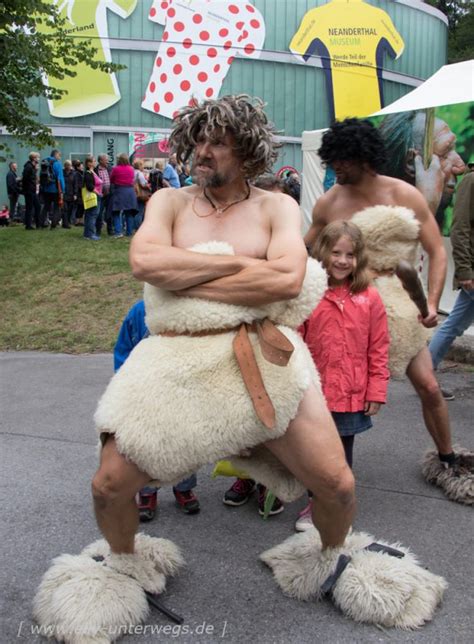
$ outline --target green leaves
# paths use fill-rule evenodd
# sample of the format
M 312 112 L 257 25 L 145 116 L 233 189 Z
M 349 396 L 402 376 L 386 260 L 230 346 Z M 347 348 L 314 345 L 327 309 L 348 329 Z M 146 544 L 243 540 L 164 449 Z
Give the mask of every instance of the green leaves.
M 82 62 L 92 68 L 98 68 L 106 72 L 118 71 L 125 66 L 93 60 L 97 49 L 88 41 L 79 39 L 69 34 L 66 28 L 66 19 L 60 16 L 55 5 L 43 0 L 2 0 L 2 11 L 0 15 L 0 90 L 2 98 L 0 102 L 0 124 L 24 144 L 39 147 L 54 145 L 54 139 L 49 128 L 37 121 L 38 114 L 29 108 L 28 101 L 31 97 L 42 96 L 51 99 L 58 99 L 65 91 L 49 85 L 44 81 L 44 75 L 51 79 L 61 79 L 67 76 L 76 76 L 75 67 Z M 7 147 L 0 145 L 0 149 Z

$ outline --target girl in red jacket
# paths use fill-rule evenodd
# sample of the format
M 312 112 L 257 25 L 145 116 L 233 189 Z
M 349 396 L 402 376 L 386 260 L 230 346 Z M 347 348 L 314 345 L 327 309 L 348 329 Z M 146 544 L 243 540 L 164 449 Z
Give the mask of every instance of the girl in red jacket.
M 319 304 L 300 330 L 309 348 L 321 378 L 322 389 L 343 443 L 347 462 L 352 468 L 353 446 L 355 435 L 372 427 L 371 416 L 375 415 L 386 400 L 387 386 L 389 378 L 388 361 L 389 338 L 386 314 L 383 303 L 376 289 L 370 285 L 370 279 L 361 231 L 353 223 L 346 221 L 335 221 L 326 226 L 321 233 L 312 252 L 313 256 L 320 260 L 328 273 L 328 288 Z M 311 500 L 309 505 L 301 512 L 295 526 L 299 532 L 311 527 Z

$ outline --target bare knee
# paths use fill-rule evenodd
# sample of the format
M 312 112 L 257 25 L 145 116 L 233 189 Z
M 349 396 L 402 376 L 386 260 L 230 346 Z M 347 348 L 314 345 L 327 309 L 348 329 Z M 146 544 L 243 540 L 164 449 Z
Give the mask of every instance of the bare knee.
M 351 469 L 346 465 L 343 469 L 336 474 L 327 477 L 322 485 L 319 483 L 312 492 L 317 499 L 323 502 L 327 502 L 338 505 L 342 507 L 351 507 L 355 501 L 355 480 Z
M 123 487 L 120 481 L 120 476 L 111 472 L 101 468 L 93 478 L 91 486 L 93 499 L 99 506 L 104 507 L 124 497 L 124 492 Z
M 433 372 L 426 377 L 418 381 L 413 383 L 418 394 L 423 403 L 432 406 L 436 406 L 443 402 L 443 397 L 441 393 L 440 387 Z

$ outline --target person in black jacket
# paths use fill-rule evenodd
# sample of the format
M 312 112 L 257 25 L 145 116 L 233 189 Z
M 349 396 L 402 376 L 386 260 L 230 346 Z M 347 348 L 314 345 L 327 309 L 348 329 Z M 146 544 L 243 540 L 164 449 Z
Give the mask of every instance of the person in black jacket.
M 42 228 L 44 224 L 41 218 L 41 206 L 38 195 L 38 169 L 40 157 L 37 152 L 31 152 L 24 166 L 22 176 L 22 187 L 25 200 L 25 230 L 33 230 L 33 217 L 37 229 Z
M 64 202 L 62 221 L 63 228 L 70 228 L 75 222 L 75 213 L 77 205 L 78 193 L 80 189 L 80 178 L 77 172 L 73 169 L 71 160 L 66 160 L 64 163 L 64 171 L 63 169 L 65 183 Z
M 20 186 L 19 184 L 20 180 L 17 175 L 17 163 L 13 161 L 9 163 L 9 170 L 6 176 L 7 191 L 10 203 L 10 216 L 13 222 L 17 217 L 17 211 L 18 201 L 20 194 Z

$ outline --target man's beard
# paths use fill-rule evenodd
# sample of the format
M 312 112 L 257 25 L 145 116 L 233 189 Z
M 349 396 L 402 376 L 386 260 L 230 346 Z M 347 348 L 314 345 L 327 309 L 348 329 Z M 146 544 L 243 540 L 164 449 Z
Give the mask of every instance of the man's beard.
M 195 162 L 191 169 L 191 175 L 198 185 L 204 188 L 219 188 L 225 186 L 228 182 L 228 177 L 216 171 L 211 174 L 205 175 L 199 175 L 197 169 L 197 165 L 206 165 L 206 164 Z

